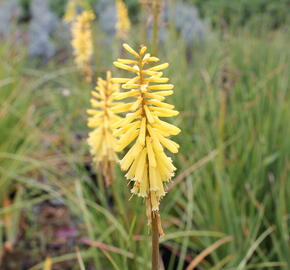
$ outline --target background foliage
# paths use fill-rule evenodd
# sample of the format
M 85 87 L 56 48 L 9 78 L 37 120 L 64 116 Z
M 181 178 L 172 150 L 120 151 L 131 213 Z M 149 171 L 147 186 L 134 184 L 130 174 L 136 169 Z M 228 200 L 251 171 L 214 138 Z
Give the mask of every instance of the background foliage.
M 290 0 L 280 0 L 276 1 L 268 0 L 234 0 L 230 1 L 224 0 L 183 0 L 183 2 L 193 4 L 197 7 L 202 17 L 207 19 L 214 25 L 219 25 L 224 22 L 230 25 L 238 25 L 242 26 L 246 24 L 255 25 L 267 25 L 271 28 L 276 28 L 289 23 L 290 4 Z M 67 0 L 50 0 L 52 10 L 61 17 L 63 15 Z M 139 11 L 139 4 L 137 0 L 125 0 L 131 16 L 135 21 L 137 18 L 137 14 Z M 23 11 L 23 16 L 26 17 L 29 12 L 29 6 L 32 0 L 20 0 Z M 91 0 L 85 0 L 94 5 L 99 1 Z
M 282 25 L 289 23 L 290 1 L 288 0 L 280 0 L 276 1 L 266 0 L 235 0 L 231 1 L 223 0 L 186 0 L 186 2 L 192 3 L 198 7 L 200 11 L 202 16 L 209 18 L 214 25 L 220 24 L 225 21 L 227 24 L 242 25 L 248 24 L 253 25 L 263 25 L 267 24 L 270 28 L 276 28 Z
M 187 47 L 174 29 L 170 29 L 169 38 L 160 46 L 159 57 L 171 64 L 166 74 L 175 86 L 175 94 L 170 97 L 170 103 L 174 104 L 181 114 L 173 122 L 183 130 L 175 139 L 181 146 L 180 153 L 172 158 L 178 169 L 174 184 L 161 203 L 161 214 L 166 235 L 161 240 L 161 252 L 165 270 L 183 270 L 202 252 L 207 251 L 208 255 L 198 264 L 198 269 L 224 270 L 269 269 L 289 269 L 290 187 L 290 143 L 289 139 L 290 97 L 290 70 L 289 31 L 286 24 L 276 29 L 265 25 L 262 32 L 260 25 L 235 23 L 224 32 L 218 24 L 203 46 Z M 92 166 L 87 144 L 86 111 L 89 106 L 90 91 L 93 86 L 86 83 L 74 65 L 70 50 L 58 55 L 47 62 L 32 61 L 27 55 L 25 43 L 12 35 L 0 44 L 0 128 L 1 132 L 0 149 L 0 220 L 0 257 L 3 269 L 43 269 L 48 257 L 55 269 L 149 269 L 150 253 L 150 243 L 143 200 L 135 197 L 129 201 L 129 189 L 122 173 L 116 170 L 117 179 L 109 190 L 105 188 L 101 178 Z M 96 31 L 94 65 L 95 76 L 103 76 L 107 70 L 112 68 L 112 62 L 119 54 L 119 41 L 114 38 L 108 41 L 96 22 Z M 134 25 L 128 42 L 134 46 L 139 45 L 139 25 Z M 249 1 L 241 1 L 239 5 L 248 5 L 253 20 L 263 21 L 261 13 L 252 11 Z M 210 7 L 209 1 L 203 1 L 200 8 Z M 214 1 L 223 5 L 230 9 L 225 1 Z M 211 7 L 217 9 L 223 15 L 223 8 Z M 279 12 L 284 13 L 283 8 L 276 7 Z

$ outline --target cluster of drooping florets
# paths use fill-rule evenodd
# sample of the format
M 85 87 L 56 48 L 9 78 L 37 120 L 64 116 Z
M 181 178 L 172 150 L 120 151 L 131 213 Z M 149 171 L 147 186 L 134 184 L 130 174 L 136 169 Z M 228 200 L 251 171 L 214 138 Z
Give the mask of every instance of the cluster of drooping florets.
M 112 127 L 116 129 L 113 134 L 120 138 L 115 151 L 121 151 L 132 143 L 132 145 L 129 150 L 120 162 L 122 171 L 127 171 L 126 178 L 135 182 L 131 192 L 142 197 L 149 198 L 152 211 L 158 211 L 160 199 L 165 195 L 164 183 L 169 181 L 174 174 L 175 168 L 170 157 L 165 154 L 164 147 L 173 153 L 177 153 L 179 145 L 167 137 L 180 133 L 180 129 L 160 119 L 160 117 L 169 117 L 177 115 L 178 111 L 174 110 L 174 106 L 164 102 L 165 97 L 173 94 L 173 85 L 167 83 L 169 79 L 162 77 L 163 73 L 159 71 L 168 67 L 168 63 L 153 65 L 151 64 L 160 60 L 146 52 L 147 48 L 143 45 L 138 53 L 127 44 L 123 44 L 124 48 L 136 59 L 119 59 L 113 64 L 118 68 L 135 73 L 133 78 L 112 78 L 113 82 L 122 84 L 122 88 L 129 91 L 116 93 L 114 96 L 116 100 L 120 100 L 131 98 L 132 102 L 122 104 L 114 108 L 114 112 L 119 113 L 126 113 L 126 117 L 115 123 Z
M 92 94 L 91 103 L 92 109 L 87 110 L 87 112 L 90 116 L 88 120 L 88 127 L 93 128 L 93 130 L 89 134 L 88 142 L 92 156 L 94 157 L 94 161 L 96 165 L 101 171 L 108 186 L 111 182 L 113 177 L 112 172 L 118 159 L 114 150 L 118 141 L 112 134 L 113 132 L 112 127 L 116 122 L 120 121 L 120 117 L 115 114 L 116 108 L 120 106 L 120 102 L 114 102 L 114 94 L 119 92 L 119 85 L 111 82 L 111 72 L 107 71 L 106 81 L 98 77 L 97 87 L 90 93 Z
M 90 62 L 92 57 L 93 52 L 92 29 L 92 21 L 94 20 L 95 16 L 93 12 L 88 10 L 89 11 L 84 11 L 76 17 L 72 24 L 72 45 L 77 66 L 82 70 L 85 75 L 87 80 L 91 82 L 92 75 L 92 71 L 90 66 Z
M 120 39 L 125 40 L 128 38 L 128 33 L 130 29 L 131 25 L 130 20 L 128 14 L 128 10 L 125 4 L 122 0 L 116 0 L 117 21 L 116 25 L 117 35 Z

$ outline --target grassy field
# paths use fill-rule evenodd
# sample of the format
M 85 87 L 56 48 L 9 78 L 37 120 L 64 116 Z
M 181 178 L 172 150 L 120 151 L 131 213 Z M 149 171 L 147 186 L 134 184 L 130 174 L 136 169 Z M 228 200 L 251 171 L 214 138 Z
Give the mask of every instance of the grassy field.
M 192 52 L 192 59 L 188 62 L 183 44 L 178 39 L 164 44 L 160 51 L 160 58 L 170 63 L 167 75 L 175 86 L 175 94 L 170 97 L 170 103 L 175 104 L 180 113 L 173 122 L 183 130 L 175 139 L 181 146 L 179 154 L 172 157 L 178 169 L 175 179 L 168 187 L 169 191 L 161 203 L 160 211 L 166 235 L 160 239 L 164 269 L 184 270 L 194 258 L 200 269 L 223 270 L 268 269 L 290 269 L 289 218 L 290 196 L 290 139 L 290 84 L 289 77 L 290 69 L 289 32 L 281 30 L 273 32 L 251 33 L 248 29 L 228 33 L 226 38 L 221 39 L 218 34 L 212 35 L 205 46 L 197 46 Z M 91 86 L 85 82 L 70 59 L 64 63 L 56 60 L 37 67 L 29 62 L 23 47 L 7 42 L 0 45 L 1 64 L 0 69 L 0 176 L 1 180 L 0 199 L 2 206 L 0 213 L 0 248 L 4 269 L 42 269 L 51 258 L 55 269 L 150 269 L 150 239 L 143 200 L 136 197 L 130 198 L 129 187 L 121 172 L 116 169 L 116 179 L 111 188 L 107 189 L 92 167 L 86 139 L 88 131 L 86 123 Z M 110 51 L 97 45 L 95 73 L 99 76 L 104 76 L 106 70 L 111 68 L 112 58 Z M 19 268 L 18 259 L 23 261 L 23 268 Z

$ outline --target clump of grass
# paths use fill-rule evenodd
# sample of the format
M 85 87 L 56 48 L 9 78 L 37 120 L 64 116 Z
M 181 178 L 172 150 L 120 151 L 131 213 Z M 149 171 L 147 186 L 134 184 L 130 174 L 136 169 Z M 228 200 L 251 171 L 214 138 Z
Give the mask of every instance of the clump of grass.
M 165 269 L 180 270 L 189 265 L 205 269 L 289 269 L 289 255 L 289 153 L 290 149 L 288 120 L 290 116 L 289 75 L 289 37 L 284 30 L 258 35 L 236 30 L 229 34 L 228 55 L 232 67 L 239 72 L 239 76 L 228 97 L 221 142 L 218 134 L 220 77 L 223 65 L 221 52 L 225 44 L 212 36 L 211 44 L 203 48 L 196 48 L 193 54 L 192 64 L 185 61 L 183 48 L 172 41 L 165 43 L 160 53 L 168 59 L 172 68 L 168 70 L 169 76 L 179 90 L 169 97 L 170 102 L 174 103 L 180 112 L 179 117 L 173 122 L 184 131 L 175 140 L 180 143 L 180 154 L 173 156 L 174 165 L 178 168 L 176 186 L 162 200 L 162 222 L 167 235 L 159 239 L 162 247 L 161 256 L 168 255 L 170 259 L 164 259 Z M 10 47 L 5 49 L 1 46 L 1 56 L 7 57 L 1 66 L 1 109 L 0 126 L 2 139 L 0 143 L 2 196 L 15 183 L 20 183 L 30 188 L 24 193 L 20 193 L 18 203 L 13 199 L 1 209 L 1 220 L 7 213 L 19 215 L 19 209 L 26 207 L 26 212 L 35 218 L 35 214 L 30 209 L 31 205 L 46 198 L 62 198 L 81 225 L 80 234 L 86 236 L 79 241 L 80 251 L 60 256 L 51 256 L 53 264 L 74 259 L 84 260 L 85 266 L 93 265 L 98 269 L 137 269 L 141 266 L 150 270 L 146 225 L 146 220 L 141 210 L 142 201 L 134 197 L 128 202 L 129 195 L 120 172 L 112 185 L 116 192 L 108 207 L 108 196 L 95 183 L 83 162 L 83 157 L 87 152 L 86 141 L 78 139 L 86 135 L 84 110 L 88 107 L 89 91 L 79 91 L 87 86 L 75 76 L 75 70 L 65 67 L 59 69 L 52 63 L 48 70 L 25 70 L 24 64 Z M 36 163 L 45 182 L 41 182 L 33 175 L 25 176 Z M 39 130 L 31 120 L 35 111 L 43 115 L 36 123 L 41 123 Z M 27 88 L 28 79 L 23 80 L 24 71 L 30 74 L 33 84 Z M 222 146 L 222 167 L 215 161 Z M 60 143 L 50 142 L 46 133 L 59 138 Z M 33 235 L 40 232 L 29 226 L 26 234 Z M 104 64 L 110 66 L 110 55 L 104 55 Z M 49 193 L 32 199 L 40 190 Z M 40 130 L 43 136 L 40 143 L 36 135 Z M 1 234 L 5 234 L 6 226 L 1 226 Z M 10 235 L 15 238 L 17 233 L 11 229 Z M 68 89 L 69 98 L 61 92 Z M 32 248 L 34 255 L 39 246 Z M 42 269 L 40 264 L 32 269 Z
M 9 42 L 2 42 L 0 46 L 0 57 L 3 61 L 0 70 L 0 128 L 1 132 L 0 153 L 0 177 L 1 181 L 0 186 L 0 219 L 1 223 L 0 230 L 0 268 L 3 257 L 8 252 L 13 252 L 18 239 L 19 227 L 19 222 L 24 199 L 26 195 L 26 191 L 21 180 L 22 176 L 31 172 L 36 167 L 31 157 L 39 138 L 37 129 L 34 122 L 35 108 L 31 102 L 33 94 L 30 83 L 23 76 L 23 72 L 25 61 L 25 52 L 18 46 Z
M 224 43 L 213 37 L 212 43 L 206 47 L 197 49 L 193 55 L 192 64 L 186 61 L 182 47 L 176 47 L 172 42 L 166 43 L 161 51 L 171 64 L 168 75 L 179 90 L 167 98 L 175 104 L 180 113 L 179 117 L 172 122 L 182 128 L 182 135 L 175 138 L 180 145 L 179 155 L 173 155 L 174 164 L 178 169 L 176 188 L 171 189 L 163 199 L 162 208 L 162 224 L 167 234 L 160 239 L 162 249 L 160 254 L 169 253 L 170 261 L 164 260 L 165 268 L 170 270 L 181 269 L 197 258 L 202 258 L 198 265 L 202 269 L 213 267 L 224 269 L 250 268 L 257 269 L 277 268 L 288 269 L 289 262 L 288 223 L 289 202 L 289 183 L 287 176 L 289 159 L 288 154 L 290 147 L 287 135 L 290 131 L 287 122 L 290 114 L 289 107 L 289 54 L 286 47 L 288 38 L 283 31 L 259 36 L 254 36 L 246 31 L 229 33 L 227 50 L 230 67 L 237 71 L 239 75 L 228 97 L 223 139 L 221 144 L 218 131 L 220 83 L 220 75 L 224 66 L 222 50 Z M 74 133 L 87 134 L 82 124 L 85 120 L 83 113 L 88 106 L 88 92 L 80 92 L 84 87 L 83 83 L 70 73 L 51 79 L 45 87 L 47 95 L 42 97 L 46 99 L 44 110 L 50 112 L 57 121 L 53 121 L 51 125 L 43 128 L 60 134 L 66 138 L 62 157 L 69 163 L 70 173 L 62 170 L 55 175 L 45 171 L 45 175 L 56 184 L 67 204 L 76 216 L 86 224 L 84 232 L 90 239 L 81 250 L 85 264 L 89 264 L 93 257 L 101 268 L 111 268 L 115 265 L 122 269 L 138 269 L 138 263 L 143 263 L 150 270 L 146 225 L 146 221 L 141 210 L 142 201 L 134 197 L 127 202 L 129 196 L 121 174 L 117 173 L 117 179 L 112 184 L 115 192 L 113 210 L 108 205 L 108 199 L 102 189 L 98 188 L 84 168 L 81 156 L 86 150 L 86 143 L 76 146 L 72 138 Z M 56 91 L 50 91 L 52 87 L 71 89 L 71 98 L 65 98 Z M 224 150 L 222 168 L 216 162 L 220 147 Z M 82 179 L 77 187 L 83 191 L 78 193 L 69 185 L 76 179 Z M 107 65 L 110 65 L 110 55 L 107 55 Z M 52 150 L 59 156 L 58 148 Z M 70 254 L 70 258 L 76 258 L 76 254 Z M 77 150 L 81 155 L 75 156 Z M 47 72 L 48 78 L 53 76 Z

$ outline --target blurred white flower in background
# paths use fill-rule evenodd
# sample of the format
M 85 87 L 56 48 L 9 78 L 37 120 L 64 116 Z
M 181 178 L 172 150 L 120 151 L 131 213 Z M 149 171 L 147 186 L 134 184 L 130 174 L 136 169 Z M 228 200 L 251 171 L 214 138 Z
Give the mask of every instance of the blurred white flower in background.
M 63 88 L 61 91 L 62 95 L 66 97 L 66 96 L 70 96 L 71 92 L 71 90 L 67 88 Z

